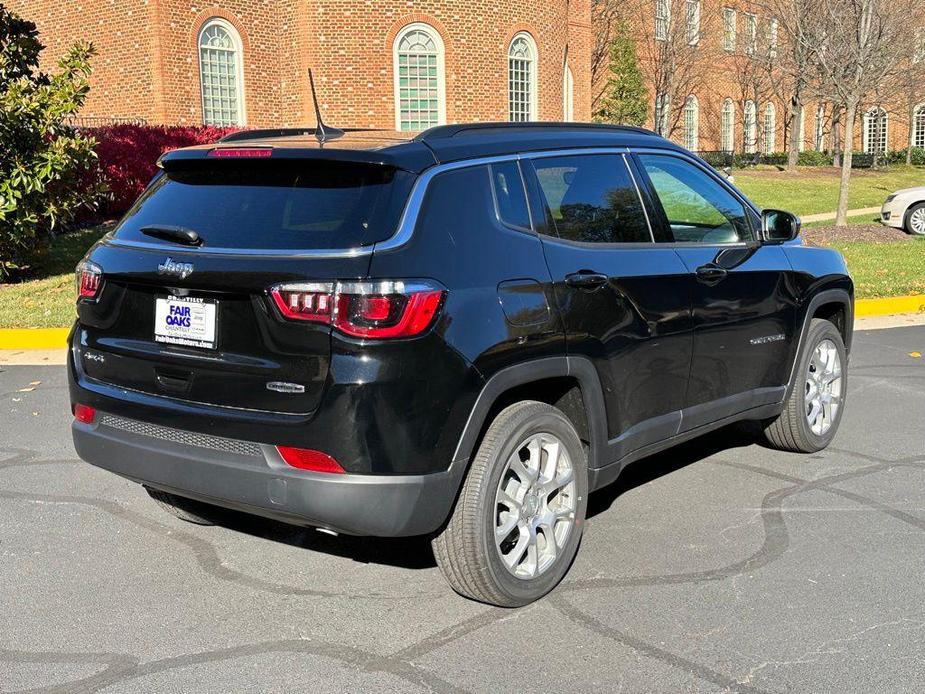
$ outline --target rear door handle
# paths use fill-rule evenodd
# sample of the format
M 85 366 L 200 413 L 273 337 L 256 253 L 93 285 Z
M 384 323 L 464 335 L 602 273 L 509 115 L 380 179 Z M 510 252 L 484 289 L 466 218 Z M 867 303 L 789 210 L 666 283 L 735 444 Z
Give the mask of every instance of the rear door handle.
M 711 264 L 707 264 L 696 269 L 695 273 L 698 280 L 702 283 L 710 285 L 718 283 L 728 275 L 728 271 L 721 267 Z
M 587 289 L 596 289 L 604 285 L 609 281 L 609 277 L 604 274 L 596 273 L 592 271 L 583 270 L 572 274 L 566 275 L 565 280 L 567 285 L 574 288 Z

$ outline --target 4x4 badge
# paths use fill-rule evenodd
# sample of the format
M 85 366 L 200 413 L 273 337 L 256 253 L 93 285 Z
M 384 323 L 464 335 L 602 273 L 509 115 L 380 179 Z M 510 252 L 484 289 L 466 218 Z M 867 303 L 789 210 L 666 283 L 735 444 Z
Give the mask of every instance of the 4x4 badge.
M 158 275 L 166 275 L 175 276 L 181 279 L 184 279 L 193 273 L 194 267 L 192 263 L 183 263 L 174 261 L 169 257 L 162 263 L 157 266 Z

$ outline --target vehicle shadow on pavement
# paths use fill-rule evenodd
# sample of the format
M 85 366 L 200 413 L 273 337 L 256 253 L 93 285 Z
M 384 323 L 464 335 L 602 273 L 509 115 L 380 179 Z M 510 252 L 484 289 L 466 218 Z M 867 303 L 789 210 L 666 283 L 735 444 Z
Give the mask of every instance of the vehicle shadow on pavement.
M 428 537 L 389 538 L 361 537 L 346 535 L 330 535 L 313 528 L 296 526 L 227 509 L 217 509 L 217 513 L 212 517 L 221 527 L 263 539 L 315 552 L 319 552 L 348 559 L 365 564 L 378 564 L 407 569 L 425 569 L 437 567 Z
M 587 512 L 588 519 L 607 511 L 620 496 L 634 489 L 720 452 L 732 449 L 754 445 L 758 441 L 757 430 L 750 430 L 747 423 L 740 423 L 725 427 L 651 456 L 639 460 L 628 465 L 614 483 L 594 492 L 589 496 Z
M 436 565 L 428 537 L 387 538 L 358 537 L 346 535 L 332 536 L 311 528 L 300 527 L 225 509 L 218 509 L 212 518 L 224 528 L 281 544 L 349 559 L 360 563 L 377 564 L 406 569 L 433 569 Z M 607 511 L 618 498 L 633 489 L 722 451 L 755 444 L 755 437 L 736 425 L 724 428 L 631 464 L 622 473 L 616 482 L 590 495 L 586 517 L 591 518 Z

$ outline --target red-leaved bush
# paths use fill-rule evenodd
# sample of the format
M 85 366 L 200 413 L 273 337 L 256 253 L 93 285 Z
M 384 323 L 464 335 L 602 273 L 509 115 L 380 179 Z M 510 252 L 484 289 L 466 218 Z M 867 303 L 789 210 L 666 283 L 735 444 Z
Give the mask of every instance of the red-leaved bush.
M 101 204 L 100 211 L 106 217 L 121 216 L 130 206 L 157 172 L 156 161 L 166 151 L 187 146 L 214 142 L 239 128 L 167 126 L 114 125 L 92 129 L 88 132 L 97 140 L 96 150 L 101 171 L 111 191 L 110 200 Z

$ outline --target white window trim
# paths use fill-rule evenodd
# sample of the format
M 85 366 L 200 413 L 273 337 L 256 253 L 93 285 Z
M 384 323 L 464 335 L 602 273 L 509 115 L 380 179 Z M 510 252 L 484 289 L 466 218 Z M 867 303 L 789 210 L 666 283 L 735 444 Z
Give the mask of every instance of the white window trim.
M 925 119 L 925 103 L 922 103 L 917 105 L 913 111 L 913 124 L 910 140 L 910 146 L 925 149 L 925 123 L 924 121 L 922 127 L 923 131 L 923 145 L 916 145 L 916 140 L 918 120 L 920 117 Z
M 671 0 L 655 0 L 655 39 L 661 41 L 667 41 L 671 30 Z M 659 11 L 664 8 L 664 32 L 659 31 L 661 17 Z
M 246 126 L 247 122 L 244 74 L 243 68 L 244 58 L 243 42 L 237 29 L 228 21 L 220 17 L 212 17 L 203 23 L 197 35 L 196 48 L 200 87 L 200 104 L 202 120 L 205 125 L 205 93 L 203 77 L 202 54 L 202 38 L 206 31 L 214 26 L 219 26 L 228 33 L 234 44 L 234 51 L 236 55 L 235 66 L 236 86 L 238 90 L 237 107 L 238 114 L 237 121 L 237 127 Z
M 720 126 L 721 127 L 720 138 L 720 149 L 725 152 L 735 152 L 735 124 L 736 118 L 735 107 L 735 103 L 730 97 L 724 100 L 722 107 Z M 728 140 L 727 137 L 726 120 L 728 116 Z
M 695 95 L 690 95 L 685 101 L 683 114 L 684 120 L 683 143 L 685 148 L 693 152 L 697 152 L 699 148 L 699 101 Z M 688 113 L 692 113 L 692 128 L 689 128 L 688 117 Z
M 882 114 L 885 122 L 884 133 L 884 151 L 877 154 L 886 154 L 889 150 L 889 133 L 890 121 L 888 112 L 880 106 L 875 106 L 864 113 L 862 124 L 862 151 L 869 154 L 873 153 L 870 148 L 869 135 L 870 121 L 875 111 L 878 117 Z
M 521 31 L 514 35 L 508 45 L 507 56 L 507 87 L 508 99 L 507 110 L 508 114 L 506 118 L 510 119 L 510 70 L 511 50 L 515 42 L 521 38 L 525 39 L 528 43 L 533 54 L 531 75 L 530 82 L 530 111 L 528 122 L 534 122 L 539 120 L 538 108 L 539 62 L 539 53 L 536 42 L 531 34 L 525 31 Z
M 733 8 L 725 7 L 723 10 L 723 47 L 726 52 L 733 52 L 736 50 L 737 38 L 737 11 Z M 732 22 L 727 23 L 728 18 Z
M 746 153 L 753 154 L 757 152 L 758 139 L 757 136 L 758 130 L 757 117 L 758 113 L 756 103 L 752 100 L 747 100 L 744 105 L 743 118 L 743 141 L 743 145 Z
M 746 34 L 745 39 L 746 43 L 745 47 L 747 55 L 753 55 L 757 52 L 758 36 L 758 15 L 751 13 L 745 13 L 745 24 Z
M 432 26 L 423 22 L 413 22 L 402 27 L 397 33 L 392 45 L 393 91 L 393 97 L 395 116 L 395 131 L 401 131 L 400 91 L 399 76 L 399 46 L 401 41 L 407 33 L 418 30 L 429 34 L 433 40 L 437 49 L 437 89 L 438 111 L 438 125 L 446 125 L 446 91 L 445 68 L 445 47 L 440 33 Z
M 824 152 L 826 148 L 826 143 L 825 122 L 826 112 L 824 104 L 817 107 L 814 125 L 814 149 L 820 152 Z
M 799 123 L 799 132 L 798 151 L 801 152 L 805 151 L 805 106 L 801 106 L 798 113 Z
M 694 46 L 699 45 L 701 38 L 701 19 L 702 5 L 701 0 L 685 0 L 685 28 L 689 45 Z M 688 15 L 692 6 L 693 8 L 693 17 Z
M 776 118 L 776 106 L 769 101 L 765 106 L 762 114 L 763 118 L 762 125 L 763 143 L 764 155 L 772 154 L 776 148 L 777 123 Z M 770 139 L 768 136 L 768 116 L 770 115 L 771 120 Z
M 563 121 L 570 122 L 574 121 L 574 83 L 573 74 L 567 61 L 566 60 L 563 73 Z

